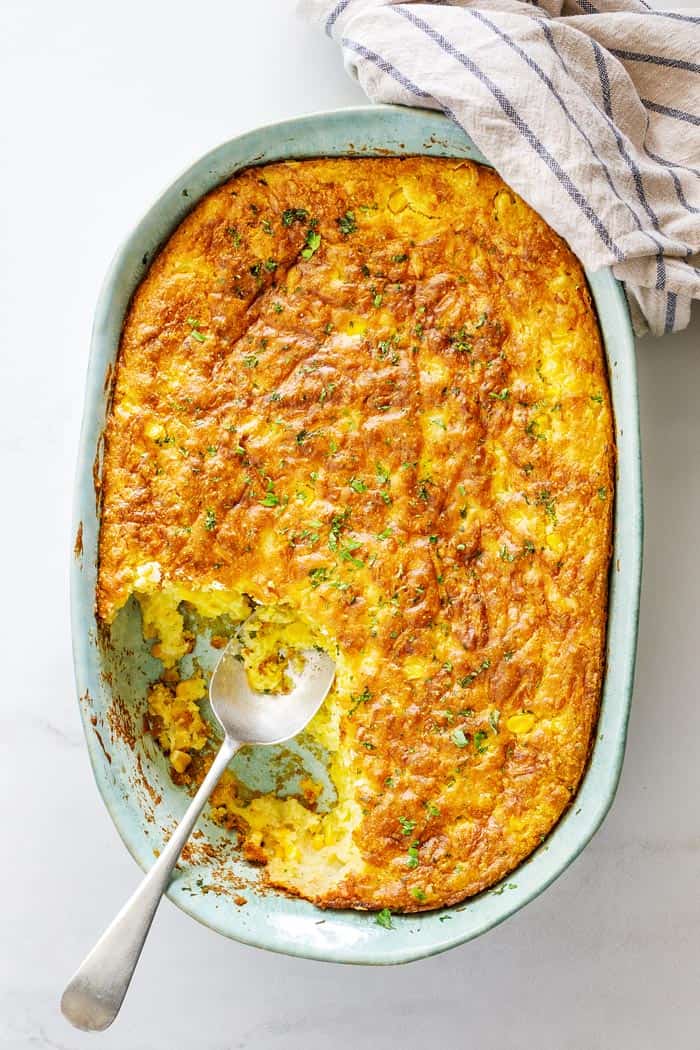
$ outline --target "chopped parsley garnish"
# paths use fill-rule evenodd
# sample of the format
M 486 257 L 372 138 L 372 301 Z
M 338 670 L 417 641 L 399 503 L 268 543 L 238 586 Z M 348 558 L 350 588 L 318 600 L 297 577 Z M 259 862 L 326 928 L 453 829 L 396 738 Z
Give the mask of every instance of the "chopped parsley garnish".
M 206 508 L 205 515 L 205 522 L 204 520 L 205 527 L 208 531 L 212 531 L 216 528 L 217 520 L 215 511 L 211 508 Z
M 273 311 L 278 314 L 282 312 L 283 312 L 284 307 L 279 303 L 274 303 L 272 307 Z
M 242 239 L 240 234 L 235 226 L 231 226 L 226 229 L 226 233 L 232 240 L 234 247 L 239 247 L 241 243 Z
M 388 539 L 392 536 L 393 532 L 392 527 L 388 527 L 377 535 L 377 539 L 382 540 Z
M 403 817 L 398 818 L 402 831 L 402 835 L 408 835 L 414 830 L 416 825 L 416 821 Z
M 598 498 L 602 501 L 606 501 L 607 497 L 607 489 L 605 486 L 598 488 L 597 492 Z
M 380 484 L 383 485 L 388 484 L 390 479 L 390 475 L 387 469 L 378 462 L 376 465 L 376 473 Z
M 322 583 L 327 581 L 329 573 L 327 568 L 320 566 L 309 571 L 309 575 L 312 587 L 316 588 Z
M 483 730 L 479 730 L 474 735 L 474 745 L 477 753 L 481 754 L 485 753 L 488 749 L 485 743 L 489 735 Z
M 476 329 L 480 329 L 486 323 L 488 315 L 484 311 L 480 316 L 474 327 Z
M 465 328 L 463 327 L 456 332 L 451 341 L 452 348 L 458 352 L 462 352 L 471 353 L 473 347 Z
M 431 478 L 424 478 L 419 483 L 418 496 L 421 501 L 428 502 L 430 498 L 429 487 L 432 483 Z
M 348 711 L 348 715 L 352 715 L 357 708 L 362 704 L 367 702 L 371 699 L 372 693 L 366 685 L 361 693 L 357 696 L 353 695 L 350 697 L 352 705 Z
M 291 208 L 283 211 L 282 216 L 282 222 L 284 226 L 288 228 L 292 226 L 295 222 L 300 223 L 304 223 L 308 218 L 308 212 L 302 208 Z
M 269 221 L 264 219 L 261 224 L 261 227 L 264 232 L 269 235 L 273 235 L 274 231 Z
M 307 231 L 306 235 L 305 244 L 301 251 L 301 254 L 304 259 L 310 259 L 318 249 L 321 243 L 321 236 L 317 231 L 310 227 Z
M 465 688 L 472 684 L 480 674 L 489 669 L 490 665 L 490 659 L 485 659 L 477 669 L 471 672 L 461 679 L 459 685 Z
M 338 540 L 341 532 L 347 522 L 350 512 L 348 507 L 340 515 L 334 515 L 331 521 L 329 536 L 328 545 L 331 550 L 336 550 L 338 546 Z
M 346 211 L 344 215 L 338 218 L 336 221 L 341 233 L 347 236 L 357 231 L 357 227 L 354 213 L 351 211 Z
M 557 516 L 555 503 L 548 489 L 542 489 L 538 494 L 536 501 L 537 504 L 543 506 L 546 514 L 552 521 L 556 521 Z
M 268 258 L 264 264 L 265 269 L 269 272 L 274 272 L 277 268 L 278 264 L 276 260 L 272 258 Z
M 280 504 L 280 500 L 274 491 L 273 481 L 269 480 L 268 483 L 267 490 L 263 498 L 260 502 L 264 507 L 273 507 Z
M 412 869 L 417 867 L 419 863 L 419 843 L 415 841 L 409 846 L 408 853 L 407 867 Z
M 499 726 L 500 712 L 498 709 L 492 709 L 489 714 L 488 718 L 489 724 L 495 733 L 498 733 L 499 729 L 498 728 Z
M 591 400 L 597 403 L 602 403 L 603 401 L 603 397 L 601 393 L 595 393 L 590 395 Z
M 424 902 L 427 898 L 426 894 L 423 889 L 418 888 L 414 888 L 410 893 L 417 902 Z
M 366 484 L 362 480 L 358 478 L 352 477 L 348 483 L 350 488 L 357 493 L 362 493 L 366 492 L 367 488 Z
M 360 568 L 364 567 L 364 560 L 355 557 L 353 552 L 360 548 L 362 545 L 361 541 L 349 539 L 344 547 L 340 549 L 339 554 L 341 560 L 347 561 L 355 567 Z
M 509 388 L 504 388 L 500 393 L 490 392 L 489 397 L 496 400 L 507 400 L 509 396 Z
M 206 335 L 199 330 L 200 322 L 196 319 L 188 316 L 187 321 L 191 328 L 190 335 L 199 342 L 204 342 L 206 339 Z
M 428 802 L 426 805 L 427 812 L 430 817 L 436 817 L 440 815 L 440 810 L 438 806 L 432 803 Z
M 382 304 L 383 300 L 383 296 L 379 293 L 375 293 L 373 296 L 372 303 L 375 308 L 379 308 Z
M 392 256 L 391 261 L 396 264 L 402 263 L 408 260 L 408 254 L 404 253 L 400 253 Z
M 376 914 L 375 923 L 388 930 L 394 929 L 392 922 L 392 914 L 388 908 L 384 908 Z

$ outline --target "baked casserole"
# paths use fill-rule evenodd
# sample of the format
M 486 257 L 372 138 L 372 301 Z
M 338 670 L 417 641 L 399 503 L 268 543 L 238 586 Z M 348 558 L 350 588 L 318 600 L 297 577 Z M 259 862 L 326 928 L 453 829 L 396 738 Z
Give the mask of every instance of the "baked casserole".
M 310 773 L 293 796 L 249 791 L 229 770 L 214 793 L 210 815 L 237 833 L 244 856 L 262 865 L 268 883 L 322 906 L 419 911 L 457 902 L 486 888 L 514 869 L 544 838 L 574 797 L 591 747 L 603 674 L 614 462 L 612 415 L 598 327 L 581 267 L 566 245 L 492 170 L 469 161 L 423 157 L 304 160 L 250 168 L 207 196 L 172 235 L 133 298 L 122 336 L 104 454 L 97 616 L 109 626 L 130 598 L 140 603 L 143 629 L 163 670 L 148 692 L 149 726 L 168 755 L 176 781 L 194 786 L 206 773 L 215 741 L 201 707 L 207 676 L 189 656 L 198 635 L 218 649 L 244 620 L 244 661 L 254 688 L 283 691 L 286 664 L 301 647 L 321 646 L 338 664 L 334 689 L 307 732 L 326 757 L 336 798 L 321 807 L 321 787 Z

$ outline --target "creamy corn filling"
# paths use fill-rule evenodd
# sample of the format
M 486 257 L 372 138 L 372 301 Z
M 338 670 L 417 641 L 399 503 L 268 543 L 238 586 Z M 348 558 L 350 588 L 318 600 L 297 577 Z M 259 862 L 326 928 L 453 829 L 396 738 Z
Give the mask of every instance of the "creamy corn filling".
M 243 826 L 246 852 L 250 858 L 266 862 L 271 879 L 293 885 L 299 881 L 314 892 L 322 892 L 329 884 L 362 867 L 362 859 L 351 835 L 361 819 L 361 808 L 354 799 L 353 752 L 340 750 L 340 722 L 343 706 L 338 698 L 353 677 L 336 644 L 291 606 L 255 606 L 245 592 L 213 587 L 202 592 L 174 585 L 162 586 L 159 568 L 151 564 L 138 570 L 136 592 L 141 611 L 144 638 L 151 642 L 151 652 L 164 664 L 163 678 L 149 688 L 147 708 L 156 721 L 158 740 L 176 773 L 183 774 L 191 767 L 193 754 L 204 751 L 215 741 L 212 728 L 199 709 L 209 686 L 202 671 L 188 678 L 180 677 L 179 666 L 194 644 L 194 633 L 186 628 L 186 609 L 193 611 L 204 627 L 224 617 L 232 625 L 242 624 L 239 631 L 242 658 L 251 688 L 261 693 L 284 693 L 290 685 L 286 671 L 291 663 L 301 664 L 300 651 L 317 646 L 326 650 L 337 663 L 336 676 L 331 693 L 304 732 L 330 755 L 328 770 L 338 799 L 329 813 L 316 812 L 315 805 L 322 787 L 309 776 L 301 781 L 302 797 L 281 798 L 271 794 L 243 799 L 234 773 L 228 770 L 211 796 L 211 817 L 225 826 Z M 212 635 L 214 648 L 222 648 L 230 638 L 226 635 Z

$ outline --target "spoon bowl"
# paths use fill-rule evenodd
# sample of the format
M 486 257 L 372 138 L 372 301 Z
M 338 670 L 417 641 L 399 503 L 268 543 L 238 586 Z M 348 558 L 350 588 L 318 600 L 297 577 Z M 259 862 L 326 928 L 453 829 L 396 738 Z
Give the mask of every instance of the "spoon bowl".
M 275 694 L 266 694 L 255 691 L 250 686 L 240 653 L 240 639 L 234 637 L 223 652 L 210 679 L 209 694 L 211 708 L 225 735 L 243 744 L 268 745 L 281 743 L 297 735 L 315 715 L 330 689 L 335 673 L 335 665 L 327 653 L 317 648 L 300 650 L 301 666 L 290 663 L 286 673 L 292 687 L 289 691 Z

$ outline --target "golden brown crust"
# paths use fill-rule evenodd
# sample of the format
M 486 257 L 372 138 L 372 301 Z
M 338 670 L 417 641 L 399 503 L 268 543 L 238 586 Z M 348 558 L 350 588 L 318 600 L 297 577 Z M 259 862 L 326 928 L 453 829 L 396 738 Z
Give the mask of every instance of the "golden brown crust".
M 158 562 L 164 579 L 199 588 L 215 582 L 234 589 L 243 581 L 256 602 L 294 604 L 338 642 L 355 677 L 341 725 L 364 817 L 353 835 L 365 866 L 315 900 L 326 906 L 421 910 L 477 893 L 514 868 L 545 836 L 574 795 L 587 759 L 602 680 L 614 459 L 611 409 L 597 325 L 581 268 L 563 241 L 490 170 L 464 161 L 420 158 L 315 160 L 251 168 L 208 196 L 171 237 L 135 296 L 124 330 L 105 455 L 97 612 L 108 623 L 130 594 L 139 564 Z

